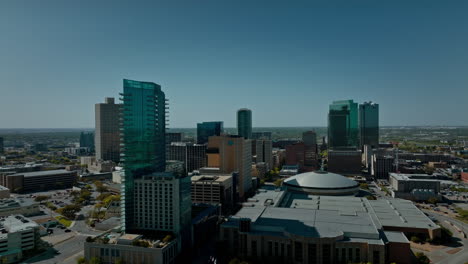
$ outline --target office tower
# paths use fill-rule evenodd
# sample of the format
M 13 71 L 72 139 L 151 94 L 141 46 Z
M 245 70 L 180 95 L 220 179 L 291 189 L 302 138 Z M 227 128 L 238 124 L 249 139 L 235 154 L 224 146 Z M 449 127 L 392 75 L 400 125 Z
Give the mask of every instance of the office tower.
M 0 154 L 3 154 L 4 152 L 4 141 L 3 137 L 0 137 Z
M 94 133 L 90 132 L 81 132 L 80 137 L 80 147 L 83 148 L 89 148 L 89 152 L 93 152 L 95 147 L 94 142 Z
M 315 131 L 307 131 L 303 133 L 304 155 L 304 167 L 308 169 L 309 170 L 313 170 L 318 169 L 318 151 L 316 133 Z
M 206 144 L 197 144 L 181 142 L 172 142 L 168 147 L 169 149 L 167 157 L 167 160 L 172 160 L 183 161 L 185 169 L 185 173 L 191 172 L 198 169 L 206 166 Z
M 336 173 L 361 173 L 362 167 L 362 153 L 360 150 L 351 150 L 328 150 L 328 171 Z
M 208 163 L 207 167 L 212 167 L 219 168 L 219 173 L 229 173 L 238 172 L 238 182 L 237 180 L 239 197 L 244 198 L 247 196 L 250 191 L 252 186 L 251 167 L 251 147 L 251 141 L 239 136 L 224 135 L 222 136 L 214 136 L 209 138 L 207 151 Z
M 135 191 L 135 180 L 155 172 L 164 172 L 166 161 L 165 157 L 166 145 L 165 139 L 166 121 L 166 102 L 165 95 L 160 85 L 149 82 L 142 82 L 123 79 L 123 93 L 121 93 L 123 103 L 122 107 L 121 124 L 122 131 L 121 138 L 123 147 L 121 150 L 121 163 L 123 163 L 124 171 L 122 179 L 122 198 L 121 202 L 122 212 L 121 216 L 122 228 L 125 231 L 137 228 L 134 221 Z
M 190 225 L 191 217 L 191 178 L 184 175 L 180 175 L 170 172 L 157 172 L 159 173 L 148 174 L 134 180 L 135 184 L 134 192 L 135 196 L 134 224 L 136 229 L 141 230 L 153 230 L 171 232 L 178 235 L 186 227 Z
M 358 125 L 358 105 L 352 100 L 344 100 L 342 101 L 335 101 L 330 105 L 328 119 L 328 140 L 329 148 L 333 149 L 346 148 L 357 148 L 359 144 L 358 139 L 359 134 Z
M 252 137 L 252 114 L 251 110 L 244 108 L 237 110 L 237 123 L 238 135 L 243 137 L 246 139 L 251 139 Z
M 272 141 L 270 140 L 265 140 L 259 139 L 257 140 L 252 140 L 252 152 L 253 162 L 258 163 L 263 163 L 267 164 L 267 168 L 265 169 L 269 170 L 273 168 L 272 145 Z
M 266 139 L 271 140 L 272 138 L 272 132 L 252 132 L 252 139 Z
M 219 121 L 215 121 L 211 122 L 206 122 L 198 123 L 197 126 L 197 143 L 200 144 L 204 144 L 208 143 L 208 138 L 211 136 L 220 136 L 223 132 L 223 122 Z
M 120 141 L 119 120 L 119 116 L 121 105 L 119 104 L 115 104 L 114 98 L 110 98 L 106 98 L 104 103 L 95 104 L 95 135 L 96 157 L 97 160 L 112 161 L 118 163 L 120 160 Z
M 377 154 L 373 154 L 372 157 L 371 169 L 371 173 L 374 177 L 376 179 L 384 179 L 388 180 L 389 178 L 389 174 L 390 172 L 394 172 L 394 157 L 389 155 L 385 156 Z
M 379 105 L 375 103 L 369 102 L 364 103 L 359 105 L 359 122 L 360 142 L 360 146 L 369 145 L 373 148 L 379 148 Z

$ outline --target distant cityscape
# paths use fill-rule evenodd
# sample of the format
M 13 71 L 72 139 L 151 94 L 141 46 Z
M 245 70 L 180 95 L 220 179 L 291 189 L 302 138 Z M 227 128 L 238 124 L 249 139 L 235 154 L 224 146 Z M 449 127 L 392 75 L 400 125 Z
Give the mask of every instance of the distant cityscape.
M 118 102 L 111 96 L 95 104 L 95 129 L 18 129 L 0 130 L 0 226 L 2 233 L 0 240 L 0 259 L 5 263 L 227 263 L 375 263 L 428 263 L 429 259 L 448 263 L 461 263 L 467 260 L 466 241 L 468 214 L 468 127 L 380 127 L 379 104 L 372 102 L 357 103 L 352 100 L 330 101 L 327 127 L 259 128 L 254 127 L 255 112 L 244 107 L 236 112 L 237 128 L 224 128 L 224 121 L 200 120 L 195 128 L 169 129 L 170 105 L 162 87 L 155 83 L 124 79 Z M 442 250 L 453 252 L 440 256 Z

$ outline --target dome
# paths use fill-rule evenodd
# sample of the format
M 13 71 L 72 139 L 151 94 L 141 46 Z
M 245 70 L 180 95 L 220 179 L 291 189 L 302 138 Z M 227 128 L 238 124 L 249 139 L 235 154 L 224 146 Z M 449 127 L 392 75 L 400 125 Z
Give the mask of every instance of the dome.
M 288 190 L 298 192 L 304 192 L 309 194 L 322 195 L 353 195 L 359 191 L 359 184 L 356 182 L 341 175 L 329 172 L 323 171 L 316 171 L 314 172 L 310 172 L 299 174 L 284 180 L 283 184 Z

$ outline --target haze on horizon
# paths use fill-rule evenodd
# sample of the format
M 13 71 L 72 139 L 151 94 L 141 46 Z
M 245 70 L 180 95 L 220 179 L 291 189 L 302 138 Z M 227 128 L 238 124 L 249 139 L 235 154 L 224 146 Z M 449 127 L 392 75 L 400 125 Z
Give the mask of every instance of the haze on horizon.
M 104 102 L 104 97 L 118 97 L 124 78 L 159 83 L 169 99 L 169 128 L 192 128 L 199 122 L 216 120 L 225 121 L 225 127 L 235 127 L 236 109 L 244 107 L 253 109 L 253 127 L 314 127 L 327 125 L 328 106 L 333 100 L 352 99 L 358 102 L 373 101 L 380 104 L 380 122 L 382 126 L 467 126 L 468 120 L 465 109 L 468 96 L 468 1 L 387 1 L 297 1 L 293 2 L 261 1 L 140 1 L 61 1 L 57 0 L 29 1 L 0 1 L 0 81 L 0 128 L 94 128 L 94 103 Z

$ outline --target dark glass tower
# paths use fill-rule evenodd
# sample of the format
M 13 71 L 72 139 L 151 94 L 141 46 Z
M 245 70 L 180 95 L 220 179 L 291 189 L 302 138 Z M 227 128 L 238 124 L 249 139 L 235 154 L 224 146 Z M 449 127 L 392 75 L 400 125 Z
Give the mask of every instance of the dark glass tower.
M 330 105 L 328 119 L 328 132 L 329 148 L 333 149 L 342 148 L 357 148 L 359 145 L 358 115 L 358 104 L 350 100 L 344 100 L 342 101 L 335 101 Z
M 250 109 L 242 108 L 237 111 L 237 121 L 238 135 L 243 137 L 246 139 L 251 139 L 252 137 L 252 113 Z
M 207 122 L 199 123 L 197 125 L 197 143 L 200 144 L 204 144 L 208 143 L 208 138 L 211 136 L 220 136 L 223 131 L 223 122 L 221 121 L 215 121 L 211 122 Z
M 361 146 L 368 145 L 374 148 L 378 147 L 379 143 L 379 105 L 371 102 L 367 102 L 359 105 L 359 118 L 360 138 L 360 142 Z
M 121 99 L 123 103 L 121 117 L 121 161 L 124 167 L 124 174 L 122 178 L 121 205 L 122 208 L 121 219 L 123 231 L 132 229 L 134 218 L 134 180 L 150 173 L 155 172 L 163 172 L 165 169 L 165 154 L 166 146 L 165 141 L 166 119 L 166 101 L 164 92 L 162 92 L 160 85 L 149 82 L 143 82 L 128 80 L 124 79 L 123 83 L 124 89 Z

